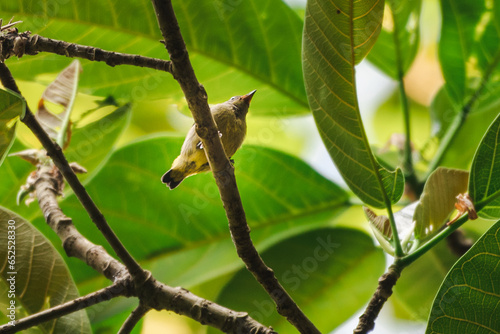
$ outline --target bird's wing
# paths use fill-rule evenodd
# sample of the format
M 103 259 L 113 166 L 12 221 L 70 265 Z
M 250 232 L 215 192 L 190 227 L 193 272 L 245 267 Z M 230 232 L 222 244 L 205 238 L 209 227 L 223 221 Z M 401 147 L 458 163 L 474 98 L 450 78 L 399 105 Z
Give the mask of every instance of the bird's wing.
M 203 142 L 202 144 L 201 139 L 196 146 L 197 149 L 204 149 Z M 220 139 L 222 136 L 222 134 L 219 130 L 218 132 Z
M 201 142 L 201 140 L 196 133 L 194 124 L 187 134 L 185 140 L 181 149 L 181 154 L 185 154 L 189 155 L 198 149 L 198 146 Z

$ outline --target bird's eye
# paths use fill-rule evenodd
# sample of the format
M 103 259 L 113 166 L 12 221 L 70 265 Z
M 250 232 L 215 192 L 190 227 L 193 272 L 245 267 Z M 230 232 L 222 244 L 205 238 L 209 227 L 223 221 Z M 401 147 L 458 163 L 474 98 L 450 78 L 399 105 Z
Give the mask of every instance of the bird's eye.
M 232 101 L 236 100 L 237 96 L 234 96 L 230 98 L 230 101 Z

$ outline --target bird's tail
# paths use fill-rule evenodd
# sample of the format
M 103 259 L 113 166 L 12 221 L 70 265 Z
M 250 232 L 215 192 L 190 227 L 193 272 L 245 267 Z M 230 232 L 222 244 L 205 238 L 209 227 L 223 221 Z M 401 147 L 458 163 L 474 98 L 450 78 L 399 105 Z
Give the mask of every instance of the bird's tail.
M 170 169 L 163 175 L 161 179 L 163 183 L 165 183 L 171 190 L 175 188 L 182 182 L 185 177 L 185 174 L 178 170 L 172 169 Z

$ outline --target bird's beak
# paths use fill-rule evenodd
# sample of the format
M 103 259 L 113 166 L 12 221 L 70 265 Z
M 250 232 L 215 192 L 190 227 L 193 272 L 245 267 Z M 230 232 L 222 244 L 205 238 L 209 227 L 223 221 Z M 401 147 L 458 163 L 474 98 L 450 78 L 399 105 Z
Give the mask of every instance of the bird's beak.
M 241 99 L 248 103 L 249 105 L 251 101 L 254 94 L 255 94 L 256 90 L 254 90 L 249 93 L 245 95 L 241 96 Z

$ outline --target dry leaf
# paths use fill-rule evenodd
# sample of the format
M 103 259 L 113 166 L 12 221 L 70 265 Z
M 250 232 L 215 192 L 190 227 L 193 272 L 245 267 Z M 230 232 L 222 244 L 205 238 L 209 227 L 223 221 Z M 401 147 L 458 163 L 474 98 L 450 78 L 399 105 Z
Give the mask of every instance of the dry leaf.
M 68 67 L 64 69 L 50 85 L 45 90 L 39 102 L 36 117 L 44 129 L 52 139 L 56 140 L 64 148 L 69 144 L 71 133 L 71 128 L 70 115 L 76 95 L 77 88 L 81 66 L 79 60 L 74 60 Z M 61 106 L 64 108 L 63 112 L 56 114 L 47 109 L 45 102 L 50 102 Z M 61 131 L 66 131 L 62 135 Z

